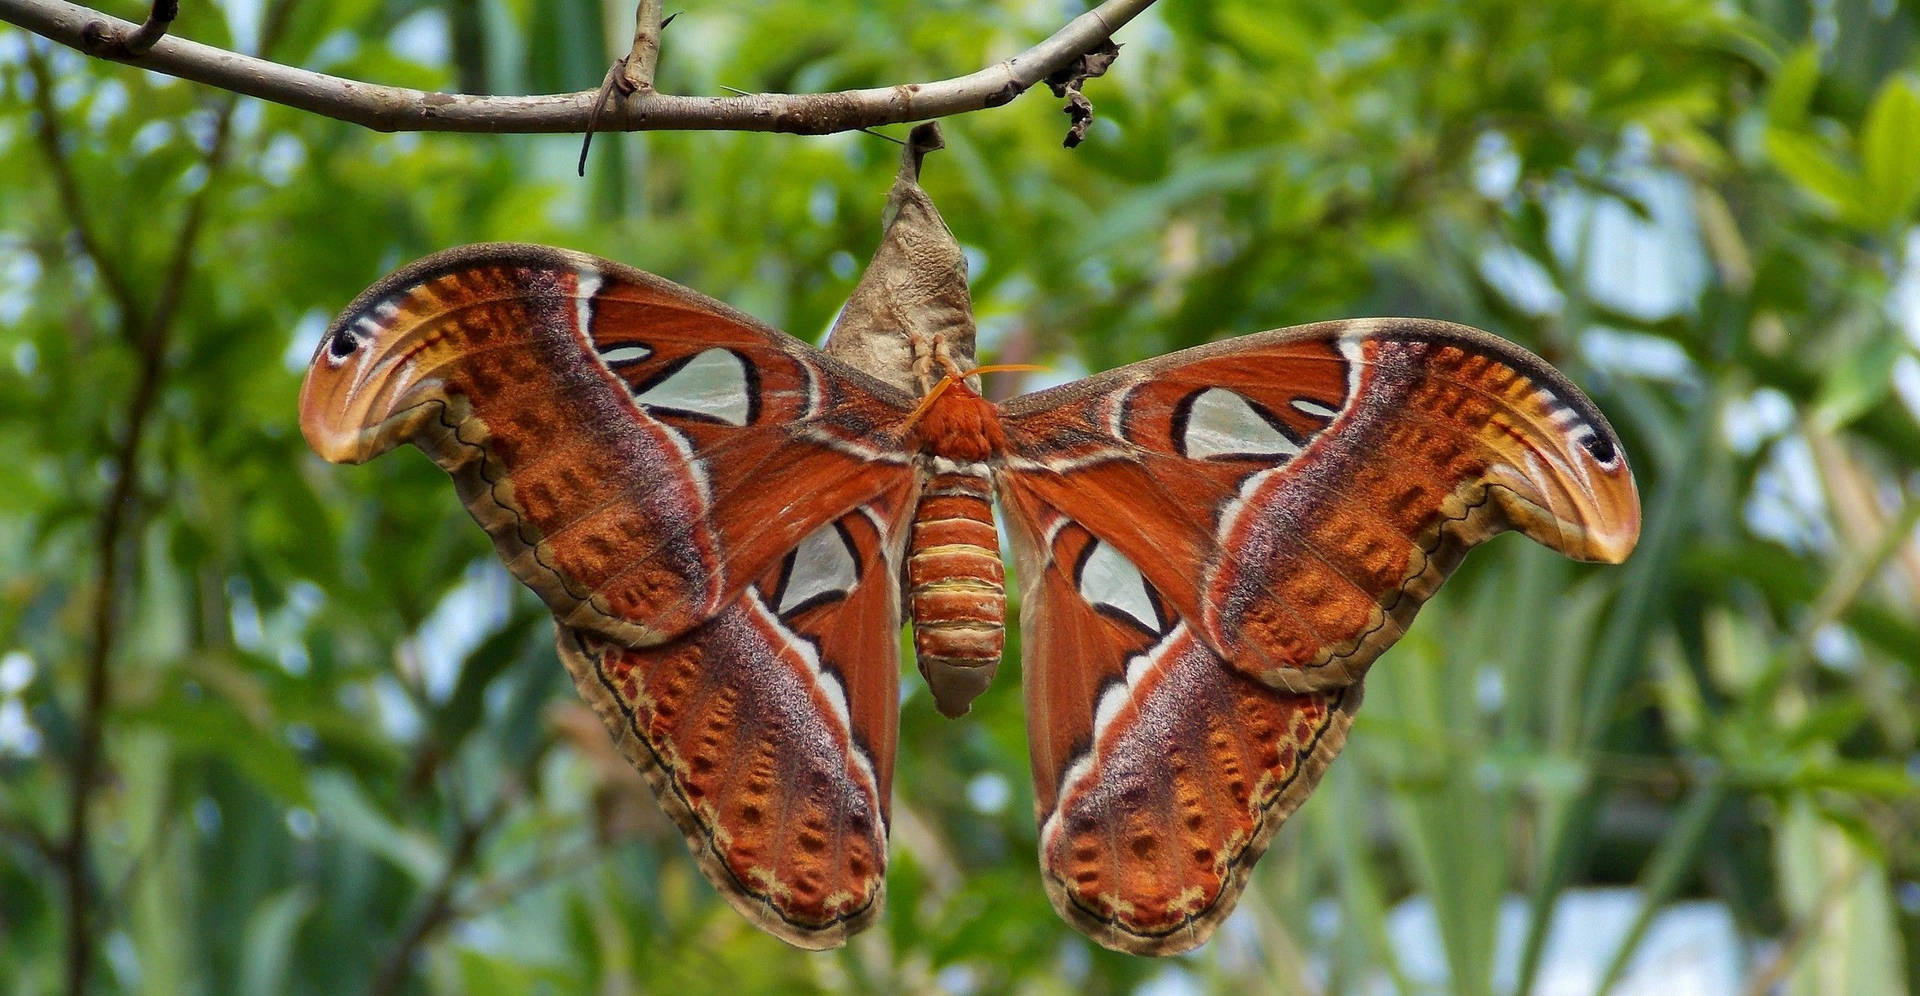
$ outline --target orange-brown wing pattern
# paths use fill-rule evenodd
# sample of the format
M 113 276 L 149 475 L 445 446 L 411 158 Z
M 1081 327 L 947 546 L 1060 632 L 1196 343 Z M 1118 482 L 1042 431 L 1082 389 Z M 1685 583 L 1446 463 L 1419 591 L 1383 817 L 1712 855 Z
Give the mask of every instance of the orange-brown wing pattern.
M 890 780 L 897 729 L 901 555 L 918 485 L 904 426 L 912 399 L 712 300 L 617 263 L 541 246 L 481 245 L 440 253 L 394 274 L 354 301 L 318 346 L 301 398 L 303 432 L 323 457 L 355 463 L 413 442 L 445 468 L 510 569 L 554 610 L 559 651 L 579 687 L 683 831 L 703 872 L 740 911 L 771 932 L 801 947 L 833 947 L 869 922 L 881 906 Z
M 360 462 L 409 441 L 447 468 L 473 516 L 490 533 L 511 571 L 545 600 L 562 623 L 631 647 L 669 640 L 721 611 L 751 579 L 817 529 L 911 475 L 910 458 L 886 432 L 912 399 L 702 295 L 620 264 L 564 250 L 524 245 L 477 245 L 440 253 L 395 273 L 354 301 L 321 341 L 301 395 L 302 429 L 316 450 L 332 461 Z
M 1385 320 L 1325 324 L 1250 336 L 1146 362 L 1002 405 L 1008 447 L 997 482 L 1022 582 L 1023 650 L 1043 875 L 1061 915 L 1107 947 L 1143 954 L 1170 954 L 1200 945 L 1233 906 L 1273 831 L 1310 791 L 1341 745 L 1359 703 L 1365 669 L 1394 640 L 1471 545 L 1511 527 L 1575 558 L 1621 560 L 1638 535 L 1638 499 L 1618 443 L 1592 403 L 1543 362 L 1491 335 L 1443 323 Z
M 1221 658 L 1171 613 L 1152 584 L 1114 547 L 1056 510 L 1004 491 L 1023 594 L 1021 605 L 1028 721 L 1044 883 L 1057 911 L 1074 926 L 1107 947 L 1138 954 L 1169 955 L 1200 945 L 1234 906 L 1255 862 L 1280 824 L 1303 801 L 1340 748 L 1361 698 L 1360 685 L 1314 693 L 1290 693 L 1253 680 Z
M 891 770 L 897 729 L 900 608 L 898 579 L 904 516 L 911 514 L 913 483 L 906 479 L 872 502 L 815 530 L 718 615 L 677 640 L 638 650 L 562 625 L 558 645 L 581 693 L 602 715 L 621 750 L 647 776 L 663 806 L 683 831 L 702 871 L 740 913 L 791 944 L 814 949 L 838 946 L 876 917 L 882 905 Z
M 1362 676 L 1473 544 L 1511 528 L 1580 559 L 1621 560 L 1638 536 L 1638 500 L 1617 439 L 1588 399 L 1540 360 L 1492 336 L 1445 323 L 1393 320 L 1330 323 L 1256 335 L 1153 360 L 993 408 L 959 387 L 928 405 L 696 293 L 616 263 L 539 246 L 482 244 L 423 259 L 370 289 L 326 332 L 301 393 L 302 431 L 323 457 L 356 463 L 410 441 L 445 468 L 510 569 L 554 610 L 560 655 L 626 755 L 646 774 L 710 880 L 747 917 L 796 946 L 835 947 L 881 909 L 896 716 L 904 547 L 916 528 L 921 567 L 958 554 L 991 560 L 991 527 L 936 502 L 919 512 L 922 457 L 995 477 L 1021 571 L 1029 726 L 1046 886 L 1062 916 L 1109 948 L 1162 955 L 1198 946 L 1234 905 L 1253 863 L 1339 750 L 1360 700 Z M 998 568 L 919 572 L 916 596 L 991 580 L 992 618 L 929 606 L 915 625 L 998 625 Z
M 1546 363 L 1504 340 L 1461 326 L 1419 320 L 1367 320 L 1321 324 L 1249 336 L 1169 355 L 1003 405 L 1011 451 L 1001 476 L 1009 504 L 1048 505 L 1084 525 L 1133 563 L 1202 641 L 1237 669 L 1276 687 L 1298 691 L 1333 690 L 1353 682 L 1397 637 L 1470 546 L 1512 528 L 1574 558 L 1618 562 L 1631 550 L 1639 530 L 1638 498 L 1622 450 L 1601 413 Z

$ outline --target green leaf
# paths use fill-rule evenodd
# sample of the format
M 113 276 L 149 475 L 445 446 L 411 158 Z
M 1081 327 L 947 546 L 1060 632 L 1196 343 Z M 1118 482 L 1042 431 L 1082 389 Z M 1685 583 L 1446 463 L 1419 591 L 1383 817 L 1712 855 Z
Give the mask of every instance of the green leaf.
M 289 992 L 289 968 L 299 927 L 313 908 L 315 900 L 312 888 L 304 882 L 284 889 L 261 902 L 249 918 L 242 945 L 238 992 L 245 994 L 271 994 Z
M 1903 75 L 1887 80 L 1867 113 L 1861 135 L 1861 152 L 1866 182 L 1865 208 L 1866 220 L 1880 228 L 1899 226 L 1909 218 L 1920 195 L 1920 86 L 1913 77 Z
M 248 722 L 227 700 L 211 697 L 193 698 L 181 692 L 136 710 L 129 710 L 125 720 L 130 727 L 149 727 L 166 735 L 181 753 L 231 766 L 265 791 L 289 804 L 304 805 L 308 803 L 307 786 L 298 756 L 280 737 L 277 729 L 263 729 Z
M 1844 353 L 1840 360 L 1827 368 L 1814 412 L 1815 423 L 1828 431 L 1847 425 L 1884 401 L 1890 395 L 1895 361 L 1907 348 L 1904 337 L 1889 326 L 1881 330 L 1859 346 Z
M 1782 904 L 1810 933 L 1806 942 L 1789 951 L 1787 991 L 1795 993 L 1848 992 L 1904 992 L 1905 961 L 1897 928 L 1898 919 L 1887 872 L 1879 857 L 1858 848 L 1840 828 L 1822 822 L 1809 802 L 1799 798 L 1783 812 L 1777 837 L 1777 867 L 1782 871 Z
M 1831 789 L 1858 796 L 1875 797 L 1891 801 L 1911 798 L 1914 791 L 1913 777 L 1903 764 L 1888 762 L 1836 762 L 1811 765 L 1794 775 L 1793 782 L 1798 787 Z
M 1818 46 L 1809 40 L 1782 62 L 1774 76 L 1766 96 L 1767 121 L 1773 126 L 1792 129 L 1802 126 L 1806 121 L 1811 100 L 1820 77 L 1819 54 Z
M 324 771 L 311 776 L 310 787 L 317 815 L 345 838 L 383 857 L 421 883 L 433 881 L 445 866 L 445 855 L 439 843 L 424 833 L 398 825 L 378 810 L 352 779 L 338 772 Z
M 1841 162 L 1811 133 L 1779 127 L 1768 127 L 1764 142 L 1769 156 L 1780 169 L 1833 215 L 1856 213 L 1858 208 L 1861 180 L 1849 167 Z

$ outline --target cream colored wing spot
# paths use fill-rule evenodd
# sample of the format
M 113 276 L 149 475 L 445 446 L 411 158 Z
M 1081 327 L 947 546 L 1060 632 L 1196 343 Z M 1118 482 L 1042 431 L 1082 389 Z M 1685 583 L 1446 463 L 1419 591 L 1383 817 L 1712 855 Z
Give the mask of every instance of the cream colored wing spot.
M 1187 397 L 1177 408 L 1173 424 L 1174 441 L 1184 456 L 1194 458 L 1259 456 L 1290 458 L 1300 452 L 1300 445 L 1281 430 L 1277 424 L 1239 394 L 1220 388 L 1208 388 Z
M 777 602 L 777 613 L 783 617 L 808 606 L 845 597 L 858 582 L 858 565 L 851 541 L 837 523 L 828 523 L 808 534 L 788 557 Z
M 576 289 L 575 293 L 576 311 L 576 325 L 579 334 L 589 342 L 592 341 L 593 302 L 603 284 L 603 277 L 597 268 L 583 265 L 576 270 Z
M 1339 410 L 1317 400 L 1307 398 L 1295 398 L 1290 403 L 1294 409 L 1310 416 L 1330 420 L 1338 416 Z
M 1162 633 L 1166 628 L 1157 602 L 1140 571 L 1111 544 L 1095 541 L 1087 546 L 1075 570 L 1075 583 L 1082 598 L 1099 610 L 1118 615 L 1152 633 Z
M 608 366 L 616 368 L 645 361 L 653 355 L 653 351 L 644 345 L 626 344 L 600 350 L 598 355 Z
M 753 420 L 757 408 L 752 372 L 742 357 L 727 349 L 715 348 L 700 352 L 635 393 L 635 400 L 652 411 L 695 416 L 735 426 L 746 426 Z

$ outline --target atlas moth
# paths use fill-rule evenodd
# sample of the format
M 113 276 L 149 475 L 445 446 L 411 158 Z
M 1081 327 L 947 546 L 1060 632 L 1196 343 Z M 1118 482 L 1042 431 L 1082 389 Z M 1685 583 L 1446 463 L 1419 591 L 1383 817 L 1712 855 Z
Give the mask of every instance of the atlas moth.
M 485 244 L 444 251 L 387 276 L 352 303 L 319 342 L 299 403 L 305 438 L 328 460 L 357 463 L 411 442 L 445 469 L 510 571 L 553 610 L 560 657 L 626 757 L 644 772 L 708 879 L 743 915 L 794 946 L 830 948 L 872 923 L 882 907 L 899 692 L 900 623 L 911 620 L 917 662 L 942 712 L 959 717 L 988 685 L 1002 654 L 1006 585 L 992 505 L 997 500 L 1013 548 L 1042 881 L 1059 914 L 1103 946 L 1140 954 L 1172 954 L 1200 945 L 1232 908 L 1275 829 L 1305 799 L 1345 740 L 1368 670 L 1473 545 L 1510 528 L 1575 559 L 1620 562 L 1639 531 L 1638 495 L 1619 441 L 1598 409 L 1554 368 L 1510 342 L 1464 326 L 1413 318 L 1325 322 L 1202 345 L 996 404 L 972 384 L 973 330 L 962 255 L 917 181 L 920 156 L 938 137 L 919 131 L 890 197 L 887 238 L 823 352 L 671 281 L 587 254 L 535 245 Z M 885 280 L 907 266 L 928 279 Z

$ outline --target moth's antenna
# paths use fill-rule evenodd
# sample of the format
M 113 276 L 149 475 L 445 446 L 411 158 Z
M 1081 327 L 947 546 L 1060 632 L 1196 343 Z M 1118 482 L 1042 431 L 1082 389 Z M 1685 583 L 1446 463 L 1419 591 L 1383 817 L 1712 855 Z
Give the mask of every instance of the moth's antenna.
M 1049 369 L 1042 365 L 1026 363 L 1012 363 L 1008 364 L 994 364 L 975 367 L 960 376 L 964 378 L 982 374 L 1004 372 L 1039 372 Z
M 916 407 L 909 415 L 902 427 L 903 432 L 911 430 L 942 395 L 955 384 L 961 382 L 950 372 L 945 376 L 924 396 Z

